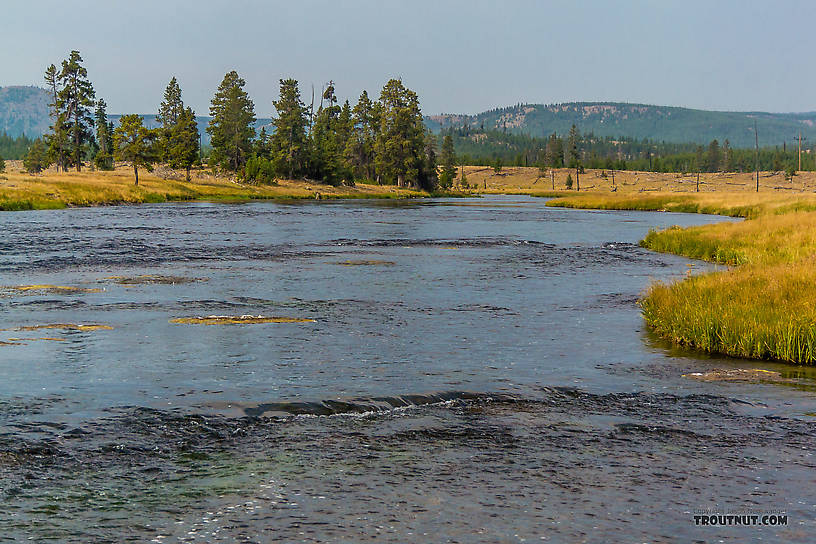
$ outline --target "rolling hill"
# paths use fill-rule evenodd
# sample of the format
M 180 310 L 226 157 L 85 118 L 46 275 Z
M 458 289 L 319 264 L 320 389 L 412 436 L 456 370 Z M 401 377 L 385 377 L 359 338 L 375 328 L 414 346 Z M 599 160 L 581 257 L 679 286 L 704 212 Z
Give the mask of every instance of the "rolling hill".
M 573 102 L 553 105 L 525 104 L 492 110 L 474 115 L 436 115 L 427 117 L 426 122 L 431 129 L 437 131 L 447 127 L 471 126 L 539 137 L 543 137 L 555 132 L 565 136 L 573 123 L 583 133 L 593 133 L 597 136 L 624 137 L 674 143 L 692 143 L 706 144 L 715 138 L 722 142 L 728 139 L 732 147 L 754 147 L 753 125 L 756 120 L 760 146 L 781 145 L 783 141 L 790 144 L 799 131 L 812 142 L 816 136 L 816 112 L 804 113 L 724 112 L 673 107 L 623 103 Z
M 693 143 L 706 144 L 715 138 L 722 142 L 728 139 L 733 147 L 752 147 L 754 143 L 753 124 L 757 123 L 760 146 L 781 145 L 783 141 L 790 143 L 800 130 L 810 142 L 816 141 L 816 112 L 804 113 L 726 112 L 638 104 L 603 102 L 571 102 L 551 105 L 525 104 L 495 109 L 472 115 L 456 115 L 448 114 L 425 116 L 426 126 L 437 132 L 448 127 L 460 127 L 464 125 L 540 137 L 555 132 L 565 135 L 574 123 L 582 133 L 593 133 L 597 136 L 626 137 L 674 143 Z M 47 90 L 32 86 L 0 86 L 0 132 L 4 131 L 11 136 L 39 136 L 48 130 L 49 123 Z M 201 115 L 197 119 L 205 146 L 209 141 L 209 136 L 204 130 L 210 118 Z M 270 124 L 271 119 L 263 118 L 257 120 L 256 129 Z M 147 126 L 155 126 L 155 114 L 145 116 Z M 111 115 L 111 119 L 116 120 L 119 115 Z
M 17 137 L 24 134 L 28 136 L 38 136 L 47 131 L 50 124 L 48 113 L 48 104 L 49 100 L 47 90 L 32 86 L 7 86 L 0 88 L 0 132 L 5 132 L 10 136 Z

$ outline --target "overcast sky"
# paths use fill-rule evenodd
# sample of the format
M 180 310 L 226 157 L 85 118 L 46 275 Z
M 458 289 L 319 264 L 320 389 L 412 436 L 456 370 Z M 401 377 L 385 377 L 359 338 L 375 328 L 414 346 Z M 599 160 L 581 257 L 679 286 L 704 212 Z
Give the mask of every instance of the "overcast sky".
M 307 102 L 312 89 L 333 78 L 340 96 L 354 101 L 363 88 L 376 97 L 387 78 L 398 77 L 419 94 L 424 113 L 472 113 L 522 102 L 620 101 L 721 110 L 816 111 L 816 1 L 668 1 L 421 0 L 403 1 L 120 0 L 8 0 L 2 7 L 0 85 L 42 84 L 42 73 L 49 63 L 59 64 L 73 48 L 80 51 L 98 95 L 108 101 L 110 113 L 154 113 L 167 83 L 174 74 L 180 83 L 185 101 L 206 116 L 210 98 L 226 71 L 236 69 L 245 80 L 259 116 L 272 115 L 280 78 L 295 77 Z

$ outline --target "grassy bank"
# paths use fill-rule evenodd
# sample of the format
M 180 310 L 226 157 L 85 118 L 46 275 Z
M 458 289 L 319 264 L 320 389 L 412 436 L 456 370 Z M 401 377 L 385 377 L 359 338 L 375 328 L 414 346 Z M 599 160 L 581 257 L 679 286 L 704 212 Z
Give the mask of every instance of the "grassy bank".
M 139 186 L 134 185 L 132 170 L 119 169 L 111 172 L 74 172 L 62 173 L 50 172 L 34 176 L 16 170 L 0 174 L 0 210 L 54 209 L 81 206 L 152 203 L 176 201 L 205 200 L 300 199 L 327 199 L 408 198 L 428 196 L 427 193 L 389 186 L 358 184 L 353 187 L 336 187 L 295 180 L 285 180 L 276 185 L 247 185 L 236 183 L 229 179 L 196 172 L 190 182 L 140 172 Z
M 780 360 L 800 364 L 816 364 L 816 210 L 816 195 L 744 194 L 723 193 L 716 195 L 650 195 L 646 196 L 596 195 L 577 196 L 549 201 L 548 205 L 584 208 L 654 210 L 712 213 L 749 218 L 745 222 L 716 224 L 686 228 L 673 227 L 659 232 L 650 232 L 640 245 L 651 249 L 729 265 L 729 270 L 696 276 L 671 284 L 655 283 L 640 302 L 648 325 L 661 336 L 677 343 L 706 351 L 741 357 Z

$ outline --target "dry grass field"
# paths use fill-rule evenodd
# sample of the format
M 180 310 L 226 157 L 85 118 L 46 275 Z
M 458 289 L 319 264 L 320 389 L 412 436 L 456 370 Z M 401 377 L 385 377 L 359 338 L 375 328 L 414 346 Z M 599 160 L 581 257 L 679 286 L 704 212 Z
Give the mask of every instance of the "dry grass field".
M 575 182 L 574 169 L 555 169 L 542 172 L 536 167 L 505 167 L 497 174 L 491 167 L 469 166 L 465 168 L 466 182 L 474 188 L 473 192 L 490 193 L 538 193 L 554 191 L 576 193 L 575 186 L 570 192 L 565 189 L 566 177 L 570 174 Z M 654 192 L 689 193 L 697 191 L 697 174 L 662 173 L 627 171 L 614 171 L 614 186 L 612 170 L 587 170 L 580 177 L 580 191 L 631 193 Z M 753 173 L 701 173 L 699 187 L 700 193 L 721 192 L 756 192 L 756 181 Z M 760 192 L 795 193 L 816 191 L 816 172 L 801 172 L 791 180 L 786 180 L 783 172 L 760 172 Z M 461 166 L 456 181 L 457 185 L 461 177 Z
M 149 173 L 140 169 L 138 186 L 134 184 L 134 176 L 131 168 L 123 166 L 111 171 L 56 172 L 53 168 L 40 174 L 25 174 L 19 161 L 6 161 L 6 172 L 0 175 L 0 210 L 50 209 L 77 206 L 105 205 L 192 200 L 293 199 L 382 198 L 407 198 L 427 196 L 427 193 L 389 186 L 358 184 L 353 187 L 336 187 L 304 181 L 284 180 L 277 185 L 246 185 L 202 171 L 193 171 L 191 182 L 186 182 L 182 173 L 161 169 Z

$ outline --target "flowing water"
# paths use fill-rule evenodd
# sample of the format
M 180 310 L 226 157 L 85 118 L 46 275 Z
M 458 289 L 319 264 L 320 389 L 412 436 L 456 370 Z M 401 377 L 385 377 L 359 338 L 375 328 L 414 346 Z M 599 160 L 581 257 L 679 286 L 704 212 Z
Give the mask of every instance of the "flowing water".
M 107 542 L 342 542 L 703 541 L 718 540 L 809 542 L 813 533 L 814 374 L 795 367 L 704 357 L 668 346 L 646 333 L 636 302 L 647 284 L 710 269 L 708 265 L 647 251 L 635 245 L 650 229 L 727 220 L 699 215 L 547 209 L 544 200 L 522 196 L 459 200 L 152 205 L 0 214 L 0 435 L 0 541 Z M 693 514 L 706 510 L 785 511 L 785 527 L 716 527 L 695 525 Z M 779 383 L 700 382 L 682 375 L 738 367 L 780 371 Z M 276 317 L 278 322 L 204 325 L 184 320 L 215 315 Z

